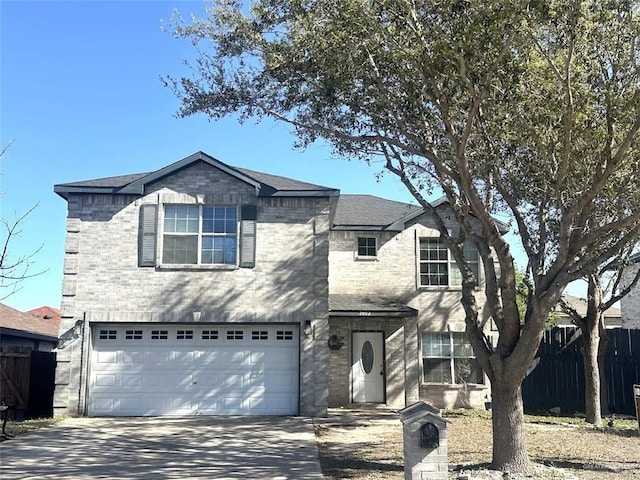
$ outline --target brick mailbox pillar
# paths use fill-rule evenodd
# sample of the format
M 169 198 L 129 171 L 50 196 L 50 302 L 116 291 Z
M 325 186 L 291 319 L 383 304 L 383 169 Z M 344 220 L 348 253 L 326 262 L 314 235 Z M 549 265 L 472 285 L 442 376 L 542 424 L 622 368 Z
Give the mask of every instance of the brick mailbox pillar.
M 400 419 L 403 425 L 404 463 L 404 480 L 448 480 L 447 436 L 447 425 L 448 421 L 439 415 L 439 410 L 421 401 L 400 410 Z

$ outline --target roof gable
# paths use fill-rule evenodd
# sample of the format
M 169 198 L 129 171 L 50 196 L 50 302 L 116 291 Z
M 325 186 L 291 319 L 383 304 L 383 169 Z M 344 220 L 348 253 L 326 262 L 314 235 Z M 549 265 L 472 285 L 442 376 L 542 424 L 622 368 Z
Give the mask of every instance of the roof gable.
M 230 166 L 202 152 L 199 152 L 153 172 L 117 176 L 78 182 L 54 185 L 54 192 L 67 199 L 69 194 L 74 193 L 116 194 L 144 195 L 146 185 L 176 173 L 198 162 L 203 162 L 228 174 L 254 187 L 258 196 L 333 196 L 339 194 L 339 190 L 332 188 L 307 183 L 288 178 Z

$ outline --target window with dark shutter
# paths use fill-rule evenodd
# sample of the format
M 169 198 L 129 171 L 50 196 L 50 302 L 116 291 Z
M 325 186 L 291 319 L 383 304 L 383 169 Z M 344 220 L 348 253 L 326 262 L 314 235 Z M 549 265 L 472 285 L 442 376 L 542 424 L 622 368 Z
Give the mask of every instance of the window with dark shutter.
M 157 205 L 153 204 L 142 204 L 140 210 L 139 248 L 139 266 L 156 266 L 156 250 L 157 228 Z
M 245 205 L 241 208 L 240 249 L 240 259 L 239 266 L 243 268 L 253 268 L 255 265 L 256 229 L 257 211 L 257 206 L 253 205 Z

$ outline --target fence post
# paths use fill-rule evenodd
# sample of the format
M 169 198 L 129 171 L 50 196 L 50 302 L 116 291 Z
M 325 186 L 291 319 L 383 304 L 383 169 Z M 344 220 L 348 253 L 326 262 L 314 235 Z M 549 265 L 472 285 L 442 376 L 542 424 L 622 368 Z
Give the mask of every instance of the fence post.
M 636 416 L 638 423 L 638 431 L 640 435 L 640 385 L 634 385 L 633 388 L 634 396 L 636 411 Z

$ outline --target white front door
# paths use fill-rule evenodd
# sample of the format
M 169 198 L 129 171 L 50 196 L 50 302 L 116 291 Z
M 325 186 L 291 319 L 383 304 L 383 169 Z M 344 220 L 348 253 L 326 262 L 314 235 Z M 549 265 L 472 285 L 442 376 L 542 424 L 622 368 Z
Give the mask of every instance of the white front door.
M 354 403 L 381 403 L 385 401 L 384 353 L 383 332 L 353 332 L 352 343 L 353 344 L 351 373 L 352 379 L 352 388 L 353 392 L 352 397 Z

